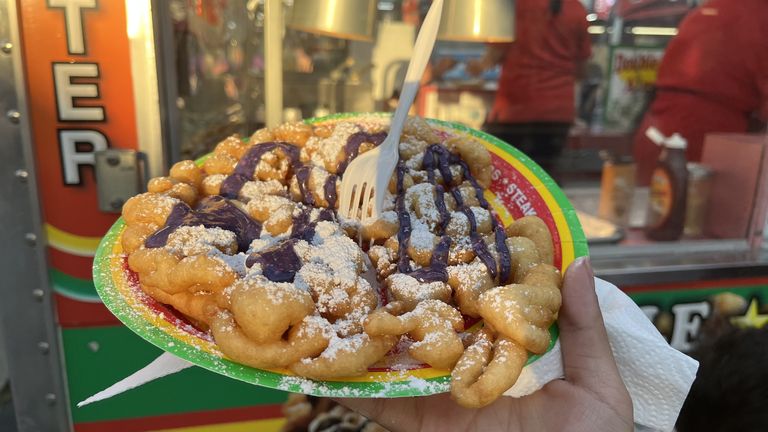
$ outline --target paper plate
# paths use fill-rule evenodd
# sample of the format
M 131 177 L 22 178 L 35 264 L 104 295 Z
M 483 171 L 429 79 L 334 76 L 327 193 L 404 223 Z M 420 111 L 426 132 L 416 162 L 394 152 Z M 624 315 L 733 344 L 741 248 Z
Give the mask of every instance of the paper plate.
M 159 303 L 141 291 L 136 274 L 128 269 L 127 258 L 123 253 L 120 240 L 124 227 L 123 219 L 119 219 L 101 241 L 94 260 L 93 277 L 96 288 L 105 306 L 128 327 L 140 336 L 160 348 L 201 367 L 246 382 L 275 389 L 328 397 L 399 397 L 429 395 L 449 391 L 450 375 L 448 370 L 419 365 L 390 369 L 386 367 L 372 368 L 364 376 L 326 381 L 315 381 L 295 376 L 286 370 L 261 370 L 242 365 L 229 360 L 220 352 L 209 335 L 196 328 L 173 310 Z M 555 266 L 563 270 L 577 257 L 587 255 L 587 244 L 575 212 L 563 193 L 549 176 L 526 156 L 508 144 L 482 132 L 458 124 L 435 120 L 427 120 L 433 127 L 449 135 L 463 134 L 472 136 L 490 150 L 494 169 L 491 186 L 484 195 L 505 225 L 524 215 L 536 215 L 544 220 L 549 227 L 555 242 Z M 332 116 L 306 121 L 313 124 L 364 118 L 359 114 L 338 114 Z M 558 335 L 557 326 L 550 327 L 553 345 Z M 539 356 L 530 356 L 529 363 L 536 361 Z

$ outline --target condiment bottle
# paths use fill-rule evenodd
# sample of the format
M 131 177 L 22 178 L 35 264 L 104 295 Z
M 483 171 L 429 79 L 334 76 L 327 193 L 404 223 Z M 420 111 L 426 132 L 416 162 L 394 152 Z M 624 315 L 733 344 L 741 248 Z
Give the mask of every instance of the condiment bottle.
M 685 220 L 688 175 L 685 152 L 687 145 L 687 141 L 677 133 L 668 138 L 649 130 L 647 136 L 663 147 L 659 158 L 657 166 L 654 170 L 651 179 L 646 235 L 649 239 L 661 241 L 671 241 L 679 239 L 683 232 Z
M 627 155 L 617 156 L 605 151 L 600 154 L 604 161 L 601 180 L 601 190 L 598 211 L 598 216 L 621 226 L 628 226 L 629 218 L 635 187 L 635 180 L 636 166 L 631 156 Z

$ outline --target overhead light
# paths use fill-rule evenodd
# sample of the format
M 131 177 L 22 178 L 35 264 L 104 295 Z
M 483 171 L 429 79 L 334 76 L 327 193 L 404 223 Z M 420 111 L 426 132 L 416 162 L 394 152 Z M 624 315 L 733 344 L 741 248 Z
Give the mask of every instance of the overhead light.
M 302 31 L 345 39 L 371 41 L 373 40 L 373 30 L 377 4 L 376 0 L 295 0 L 291 16 L 287 23 L 288 27 Z
M 514 0 L 446 0 L 444 6 L 437 38 L 444 40 L 478 42 L 511 42 L 515 40 L 515 9 Z
M 674 27 L 649 27 L 637 26 L 629 29 L 629 32 L 634 35 L 659 36 L 674 36 L 678 34 L 678 29 Z
M 603 34 L 607 31 L 606 30 L 605 26 L 599 25 L 591 25 L 590 27 L 589 25 L 587 30 L 589 34 Z
M 587 21 L 592 22 L 597 20 L 598 16 L 598 15 L 594 13 L 591 13 L 586 16 Z

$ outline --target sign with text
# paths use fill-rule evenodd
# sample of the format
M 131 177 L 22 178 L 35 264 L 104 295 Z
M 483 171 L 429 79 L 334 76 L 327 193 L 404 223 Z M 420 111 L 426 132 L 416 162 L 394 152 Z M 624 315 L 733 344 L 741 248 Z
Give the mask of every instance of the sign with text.
M 648 102 L 652 89 L 656 82 L 658 69 L 664 53 L 663 48 L 616 47 L 611 49 L 607 88 L 605 94 L 605 128 L 616 132 L 631 132 L 642 114 Z
M 93 173 L 94 152 L 111 147 L 136 149 L 136 130 L 128 40 L 126 30 L 124 2 L 89 0 L 21 0 L 21 26 L 24 44 L 24 60 L 26 68 L 30 113 L 38 175 L 46 223 L 63 232 L 77 236 L 94 237 L 103 235 L 115 219 L 114 215 L 99 212 Z
M 707 322 L 717 316 L 722 317 L 736 327 L 761 327 L 768 323 L 768 278 L 756 278 L 754 279 L 741 279 L 691 282 L 673 285 L 661 285 L 621 287 L 641 308 L 674 348 L 684 352 L 689 352 L 694 349 L 704 327 Z
M 23 43 L 23 58 L 26 75 L 28 102 L 37 177 L 45 230 L 49 248 L 49 276 L 56 294 L 59 322 L 65 326 L 109 324 L 115 320 L 98 301 L 91 279 L 92 258 L 101 237 L 115 221 L 116 215 L 99 211 L 94 171 L 95 152 L 109 148 L 137 149 L 137 135 L 129 42 L 126 23 L 126 3 L 122 1 L 92 0 L 20 0 L 19 17 Z

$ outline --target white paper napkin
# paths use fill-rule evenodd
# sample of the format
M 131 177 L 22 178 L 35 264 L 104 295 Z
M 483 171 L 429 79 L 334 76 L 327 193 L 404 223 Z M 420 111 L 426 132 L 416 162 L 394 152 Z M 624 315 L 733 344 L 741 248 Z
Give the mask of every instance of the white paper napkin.
M 613 353 L 623 380 L 633 400 L 635 423 L 657 431 L 670 431 L 673 427 L 686 396 L 695 378 L 699 363 L 671 347 L 635 303 L 625 294 L 612 284 L 596 278 L 596 291 Z M 154 380 L 180 371 L 194 365 L 169 353 L 164 353 L 149 365 L 110 387 L 79 403 L 79 407 L 111 397 Z M 560 344 L 558 340 L 552 350 L 530 365 L 524 368 L 517 382 L 505 395 L 519 397 L 535 392 L 549 382 L 564 377 Z
M 78 403 L 77 406 L 80 407 L 99 401 L 110 398 L 116 395 L 132 389 L 159 378 L 170 375 L 195 365 L 166 352 L 140 370 L 100 392 Z
M 698 362 L 670 346 L 637 305 L 624 293 L 615 286 L 596 277 L 596 291 L 610 343 L 621 377 L 633 400 L 635 423 L 652 429 L 666 432 L 672 430 L 684 401 L 695 378 L 698 367 Z M 554 348 L 523 370 L 515 385 L 504 394 L 508 396 L 520 397 L 534 392 L 552 380 L 564 377 L 560 342 L 556 341 Z

